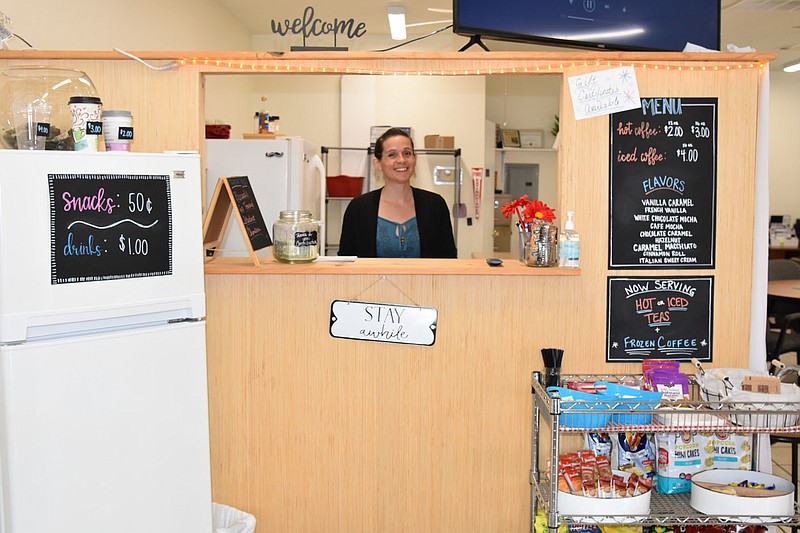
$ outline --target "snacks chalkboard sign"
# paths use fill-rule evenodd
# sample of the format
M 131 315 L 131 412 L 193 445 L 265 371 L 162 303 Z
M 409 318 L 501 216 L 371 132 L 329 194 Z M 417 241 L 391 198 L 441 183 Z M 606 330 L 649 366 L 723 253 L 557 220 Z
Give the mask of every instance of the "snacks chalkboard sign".
M 72 283 L 167 275 L 172 275 L 172 213 L 169 175 L 49 174 L 51 245 L 51 284 Z
M 609 267 L 613 269 L 650 268 L 714 268 L 717 171 L 717 98 L 642 98 L 640 108 L 612 114 L 610 124 L 610 212 Z
M 713 277 L 609 277 L 607 299 L 607 362 L 632 362 L 647 359 L 670 359 L 686 361 L 696 358 L 700 361 L 712 361 L 713 289 Z

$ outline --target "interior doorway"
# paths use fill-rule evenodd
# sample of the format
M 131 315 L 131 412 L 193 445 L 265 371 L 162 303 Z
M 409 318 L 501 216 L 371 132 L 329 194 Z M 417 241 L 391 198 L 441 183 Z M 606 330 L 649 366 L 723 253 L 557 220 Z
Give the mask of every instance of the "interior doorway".
M 504 171 L 505 177 L 504 192 L 511 195 L 512 198 L 519 198 L 526 194 L 532 200 L 538 197 L 539 181 L 539 164 L 506 163 Z

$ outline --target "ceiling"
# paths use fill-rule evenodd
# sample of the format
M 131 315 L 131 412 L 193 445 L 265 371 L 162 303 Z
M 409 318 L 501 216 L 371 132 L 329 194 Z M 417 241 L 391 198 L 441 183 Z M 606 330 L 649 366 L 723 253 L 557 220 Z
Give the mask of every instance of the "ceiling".
M 355 19 L 356 23 L 364 22 L 369 34 L 388 34 L 387 9 L 388 5 L 401 5 L 405 7 L 407 24 L 431 22 L 435 23 L 409 27 L 407 31 L 409 39 L 428 34 L 452 22 L 452 0 L 387 0 L 383 2 L 356 0 L 308 0 L 302 3 L 271 0 L 216 0 L 219 4 L 226 8 L 254 34 L 273 34 L 270 25 L 271 20 L 281 21 L 302 18 L 306 6 L 312 6 L 316 16 L 324 21 Z M 733 44 L 739 47 L 751 46 L 760 52 L 776 52 L 779 56 L 772 64 L 777 68 L 791 61 L 800 60 L 800 0 L 722 0 L 722 47 Z M 519 49 L 528 49 L 531 45 L 517 45 Z

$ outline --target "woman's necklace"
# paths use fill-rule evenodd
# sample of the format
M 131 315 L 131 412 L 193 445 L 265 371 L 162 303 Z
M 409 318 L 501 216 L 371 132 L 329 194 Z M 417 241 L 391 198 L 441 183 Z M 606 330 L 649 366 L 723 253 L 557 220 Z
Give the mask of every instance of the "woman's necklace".
M 405 234 L 407 229 L 405 224 L 398 224 L 396 227 L 396 234 L 399 238 L 400 246 L 401 250 L 405 250 Z

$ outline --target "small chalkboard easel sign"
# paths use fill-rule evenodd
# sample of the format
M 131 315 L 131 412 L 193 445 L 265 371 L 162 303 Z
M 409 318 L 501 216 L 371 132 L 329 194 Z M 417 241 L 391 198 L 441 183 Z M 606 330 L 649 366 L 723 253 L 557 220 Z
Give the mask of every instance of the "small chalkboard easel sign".
M 231 213 L 235 212 L 239 226 L 244 235 L 251 257 L 257 267 L 260 263 L 256 251 L 272 245 L 271 239 L 247 175 L 236 177 L 219 177 L 212 199 L 211 204 L 205 218 L 203 230 L 204 234 L 203 242 L 207 262 L 213 260 L 226 232 Z

